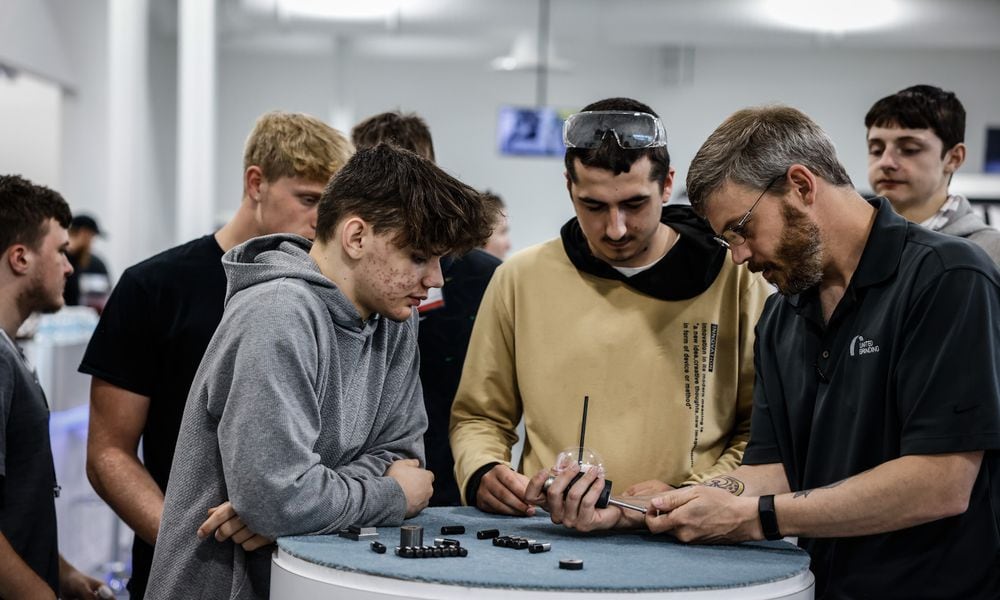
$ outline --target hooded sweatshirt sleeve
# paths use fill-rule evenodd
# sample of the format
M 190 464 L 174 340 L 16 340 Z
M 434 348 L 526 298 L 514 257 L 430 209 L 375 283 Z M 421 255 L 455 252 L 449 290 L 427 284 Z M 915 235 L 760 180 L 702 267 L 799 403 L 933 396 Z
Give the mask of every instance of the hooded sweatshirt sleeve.
M 418 315 L 414 313 L 410 320 L 402 326 L 403 332 L 397 339 L 389 358 L 387 373 L 389 377 L 398 379 L 398 403 L 394 409 L 381 411 L 382 419 L 376 423 L 374 429 L 377 433 L 364 453 L 350 462 L 334 468 L 342 476 L 363 478 L 382 475 L 394 460 L 417 458 L 422 466 L 426 466 L 423 435 L 427 428 L 427 419 L 419 376 L 419 355 L 416 349 Z
M 233 298 L 211 348 L 218 361 L 206 397 L 208 412 L 218 419 L 218 441 L 226 488 L 233 506 L 250 529 L 269 537 L 332 532 L 353 523 L 388 525 L 402 522 L 406 505 L 404 494 L 395 480 L 382 476 L 391 460 L 421 455 L 422 413 L 399 414 L 418 402 L 414 358 L 406 359 L 405 343 L 396 348 L 398 356 L 388 361 L 390 374 L 402 380 L 382 387 L 373 403 L 371 398 L 352 395 L 350 372 L 338 367 L 336 342 L 327 331 L 333 327 L 323 306 L 318 306 L 306 286 L 280 282 L 251 288 Z M 342 423 L 361 424 L 344 432 Z M 339 436 L 332 445 L 326 437 Z M 342 404 L 352 398 L 357 405 Z

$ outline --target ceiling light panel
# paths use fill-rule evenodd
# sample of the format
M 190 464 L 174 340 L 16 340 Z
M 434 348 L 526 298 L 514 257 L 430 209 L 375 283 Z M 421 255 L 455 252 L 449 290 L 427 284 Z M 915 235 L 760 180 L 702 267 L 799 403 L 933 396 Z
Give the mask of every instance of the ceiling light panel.
M 903 8 L 899 0 L 763 0 L 761 5 L 765 15 L 771 21 L 795 29 L 823 33 L 840 34 L 881 29 L 897 25 L 903 20 Z

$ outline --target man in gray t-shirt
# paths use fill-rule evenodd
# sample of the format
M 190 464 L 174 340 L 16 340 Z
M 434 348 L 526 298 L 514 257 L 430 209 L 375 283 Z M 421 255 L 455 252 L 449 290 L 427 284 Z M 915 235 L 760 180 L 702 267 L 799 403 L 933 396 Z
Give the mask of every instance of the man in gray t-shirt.
M 110 591 L 97 580 L 86 576 L 60 557 L 58 553 L 54 495 L 58 492 L 48 432 L 49 408 L 33 370 L 14 341 L 18 328 L 32 312 L 53 312 L 62 307 L 64 282 L 72 270 L 65 253 L 68 242 L 67 228 L 71 218 L 68 206 L 58 193 L 15 176 L 0 176 L 0 312 L 0 565 L 0 598 L 94 598 L 103 592 L 110 595 Z

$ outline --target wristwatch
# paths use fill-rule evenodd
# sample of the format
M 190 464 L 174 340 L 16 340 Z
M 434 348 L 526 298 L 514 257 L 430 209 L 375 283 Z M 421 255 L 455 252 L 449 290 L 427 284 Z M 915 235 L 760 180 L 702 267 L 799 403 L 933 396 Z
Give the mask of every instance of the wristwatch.
M 774 495 L 764 495 L 759 497 L 758 506 L 758 512 L 764 536 L 768 540 L 781 540 L 783 537 L 779 530 L 775 510 L 774 499 Z

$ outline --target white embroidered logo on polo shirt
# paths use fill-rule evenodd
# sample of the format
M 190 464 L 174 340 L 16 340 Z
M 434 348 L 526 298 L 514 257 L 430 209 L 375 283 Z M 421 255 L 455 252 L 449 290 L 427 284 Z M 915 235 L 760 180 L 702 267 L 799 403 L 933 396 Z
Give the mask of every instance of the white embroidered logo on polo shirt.
M 860 356 L 868 354 L 879 353 L 879 346 L 875 344 L 874 340 L 870 339 L 865 339 L 864 336 L 858 335 L 853 338 L 850 347 L 850 356 Z

